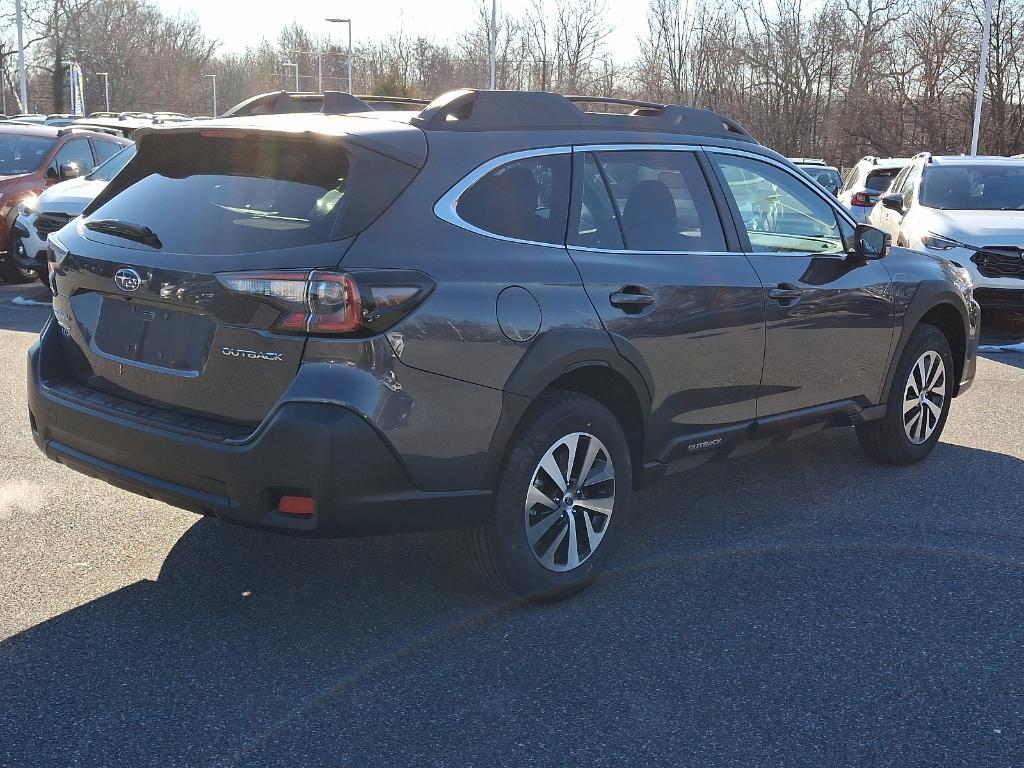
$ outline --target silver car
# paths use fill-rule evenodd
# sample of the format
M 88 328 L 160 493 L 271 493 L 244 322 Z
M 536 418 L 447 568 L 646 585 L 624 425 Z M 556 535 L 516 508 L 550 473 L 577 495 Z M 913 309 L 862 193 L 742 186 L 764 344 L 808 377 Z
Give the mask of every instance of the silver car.
M 857 223 L 866 223 L 871 210 L 882 193 L 887 190 L 891 182 L 904 167 L 910 162 L 910 158 L 880 158 L 872 156 L 866 156 L 856 164 L 847 177 L 845 184 L 837 196 L 840 202 L 845 206 Z
M 1024 159 L 989 156 L 937 156 L 921 153 L 902 171 L 871 212 L 868 223 L 888 232 L 896 244 L 938 255 L 964 266 L 972 276 L 978 301 L 983 305 L 997 305 L 1024 309 Z

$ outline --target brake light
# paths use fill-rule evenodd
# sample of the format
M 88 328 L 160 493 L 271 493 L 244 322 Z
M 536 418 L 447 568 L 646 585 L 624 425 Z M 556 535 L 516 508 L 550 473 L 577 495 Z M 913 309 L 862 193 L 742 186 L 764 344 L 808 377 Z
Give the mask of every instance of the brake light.
M 227 290 L 262 302 L 277 309 L 281 312 L 271 329 L 284 333 L 367 336 L 382 332 L 410 313 L 431 291 L 434 283 L 423 273 L 401 270 L 360 270 L 349 272 L 320 270 L 221 273 L 215 276 Z
M 857 192 L 852 195 L 851 204 L 853 205 L 866 207 L 867 206 L 873 206 L 877 202 L 879 195 L 865 192 Z

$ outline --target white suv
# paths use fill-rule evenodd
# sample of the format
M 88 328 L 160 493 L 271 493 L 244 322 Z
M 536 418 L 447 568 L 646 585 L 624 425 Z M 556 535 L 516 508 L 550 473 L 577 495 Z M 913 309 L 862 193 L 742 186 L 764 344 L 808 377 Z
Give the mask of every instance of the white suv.
M 910 163 L 910 158 L 894 158 L 884 159 L 871 156 L 866 156 L 857 163 L 847 176 L 845 185 L 837 196 L 839 200 L 850 212 L 857 223 L 866 223 L 868 215 L 880 196 L 887 188 L 900 171 Z
M 976 298 L 981 305 L 999 305 L 1024 309 L 1024 159 L 988 156 L 935 156 L 921 152 L 899 175 L 871 212 L 868 222 L 890 234 L 896 244 L 944 257 L 967 268 L 974 280 Z

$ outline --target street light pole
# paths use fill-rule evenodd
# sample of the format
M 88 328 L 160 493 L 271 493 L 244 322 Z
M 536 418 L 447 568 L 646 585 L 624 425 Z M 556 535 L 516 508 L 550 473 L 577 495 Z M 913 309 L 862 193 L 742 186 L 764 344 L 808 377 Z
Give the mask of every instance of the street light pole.
M 986 77 L 993 9 L 993 0 L 986 0 L 986 8 L 980 54 L 979 68 L 977 82 L 971 145 L 971 155 L 977 155 L 978 151 L 982 106 Z
M 489 41 L 489 65 L 490 69 L 489 90 L 496 90 L 496 12 L 497 0 L 492 0 L 491 19 Z
M 110 109 L 109 76 L 107 72 L 97 72 L 96 75 L 104 77 L 105 109 L 109 113 Z
M 353 72 L 352 49 L 352 23 L 351 19 L 335 18 L 327 18 L 326 21 L 333 23 L 346 23 L 348 26 L 348 41 L 347 64 L 347 73 L 348 91 L 351 95 L 353 91 Z
M 212 115 L 215 119 L 218 115 L 217 96 L 216 74 L 204 74 L 203 77 L 212 79 L 212 93 L 213 113 Z
M 22 0 L 16 0 L 16 21 L 18 48 L 18 64 L 20 84 L 21 111 L 26 113 L 30 111 L 28 107 L 27 88 L 27 80 L 24 49 L 23 30 L 22 7 Z
M 282 67 L 288 67 L 290 66 L 295 68 L 295 92 L 299 92 L 299 67 L 297 63 L 289 62 L 284 62 Z

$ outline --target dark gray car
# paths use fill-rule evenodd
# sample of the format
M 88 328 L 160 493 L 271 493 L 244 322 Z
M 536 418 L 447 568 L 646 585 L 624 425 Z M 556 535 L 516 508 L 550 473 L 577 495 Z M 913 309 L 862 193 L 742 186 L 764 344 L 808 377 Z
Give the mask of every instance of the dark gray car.
M 965 271 L 945 260 L 895 248 L 879 230 L 855 225 L 837 202 L 732 121 L 709 111 L 640 103 L 631 114 L 590 113 L 555 93 L 458 91 L 415 113 L 286 114 L 238 118 L 139 131 L 139 153 L 77 220 L 50 238 L 54 313 L 29 355 L 30 421 L 37 444 L 53 459 L 122 487 L 224 520 L 295 534 L 330 536 L 462 527 L 479 569 L 504 591 L 530 598 L 568 595 L 595 578 L 625 527 L 631 492 L 671 473 L 827 427 L 854 426 L 869 455 L 897 465 L 923 459 L 939 439 L 952 399 L 973 381 L 979 312 Z

